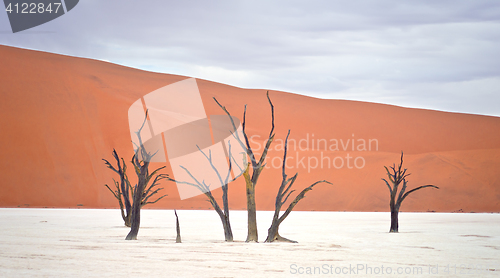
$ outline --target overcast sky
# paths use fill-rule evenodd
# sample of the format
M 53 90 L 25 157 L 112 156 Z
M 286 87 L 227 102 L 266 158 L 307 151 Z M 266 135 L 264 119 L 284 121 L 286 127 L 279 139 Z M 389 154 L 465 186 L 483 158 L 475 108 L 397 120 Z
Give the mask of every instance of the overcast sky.
M 417 1 L 242 1 L 82 0 L 75 8 L 65 15 L 50 22 L 12 35 L 6 12 L 0 12 L 0 44 L 103 60 L 142 69 L 206 79 L 239 87 L 280 90 L 322 98 L 358 100 L 429 109 L 500 116 L 500 0 L 448 1 L 425 0 Z

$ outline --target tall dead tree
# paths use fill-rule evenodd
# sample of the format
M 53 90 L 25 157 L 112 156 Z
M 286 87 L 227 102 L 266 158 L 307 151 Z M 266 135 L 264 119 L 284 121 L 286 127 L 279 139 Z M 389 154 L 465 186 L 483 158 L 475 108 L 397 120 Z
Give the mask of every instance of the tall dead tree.
M 429 187 L 439 189 L 437 186 L 431 185 L 424 185 L 413 189 L 406 192 L 407 186 L 407 182 L 406 178 L 411 174 L 407 172 L 406 168 L 402 169 L 403 161 L 403 153 L 402 151 L 399 165 L 396 166 L 395 164 L 389 168 L 385 166 L 384 167 L 386 170 L 389 181 L 383 178 L 382 180 L 386 183 L 390 191 L 390 202 L 391 220 L 390 233 L 397 233 L 399 228 L 398 217 L 399 212 L 401 204 L 403 201 L 409 194 L 421 189 Z M 398 187 L 402 184 L 401 189 L 398 194 Z
M 106 183 L 105 185 L 114 196 L 118 200 L 122 217 L 124 221 L 125 226 L 130 227 L 131 210 L 130 191 L 131 186 L 126 173 L 127 166 L 123 158 L 120 159 L 115 149 L 114 148 L 112 154 L 115 159 L 117 163 L 116 167 L 111 164 L 108 160 L 104 159 L 103 160 L 109 169 L 110 169 L 118 174 L 120 178 L 120 184 L 114 178 L 113 181 L 116 189 L 112 190 Z
M 129 233 L 126 237 L 126 240 L 136 240 L 140 225 L 140 211 L 142 207 L 148 204 L 152 204 L 157 202 L 167 195 L 164 195 L 151 202 L 150 198 L 158 193 L 162 188 L 157 187 L 161 180 L 168 178 L 168 175 L 157 173 L 167 166 L 163 166 L 158 168 L 151 173 L 149 173 L 149 165 L 152 158 L 156 153 L 151 153 L 147 151 L 144 145 L 140 134 L 147 120 L 148 115 L 148 111 L 146 111 L 145 118 L 142 125 L 136 133 L 139 141 L 139 144 L 135 153 L 132 159 L 132 163 L 134 167 L 138 180 L 137 184 L 133 187 L 133 202 L 131 210 L 131 229 Z
M 242 131 L 244 138 L 240 138 L 237 132 L 233 133 L 236 140 L 246 152 L 249 159 L 248 166 L 243 173 L 245 179 L 247 200 L 248 228 L 246 242 L 258 242 L 258 235 L 256 213 L 255 188 L 261 173 L 265 166 L 265 160 L 267 156 L 268 150 L 274 138 L 274 107 L 269 96 L 269 92 L 267 92 L 267 98 L 271 108 L 271 128 L 268 139 L 261 156 L 260 159 L 257 158 L 250 144 L 246 131 L 246 104 L 244 109 L 242 125 Z M 221 108 L 229 117 L 233 126 L 234 130 L 236 130 L 236 126 L 229 111 L 214 98 L 214 99 Z
M 120 206 L 121 214 L 126 226 L 131 228 L 131 229 L 125 240 L 136 240 L 140 225 L 140 210 L 144 205 L 156 203 L 167 195 L 160 196 L 154 200 L 151 198 L 160 192 L 163 188 L 158 187 L 160 181 L 168 177 L 168 175 L 158 173 L 167 166 L 161 167 L 155 170 L 150 175 L 149 170 L 149 162 L 154 155 L 146 151 L 141 138 L 140 134 L 146 122 L 148 112 L 146 111 L 145 119 L 141 127 L 136 133 L 140 143 L 131 161 L 134 167 L 138 180 L 136 185 L 133 188 L 126 173 L 127 166 L 123 158 L 119 158 L 117 152 L 113 149 L 113 156 L 117 162 L 116 168 L 108 160 L 103 159 L 107 167 L 120 175 L 120 184 L 113 179 L 116 189 L 112 190 L 107 184 L 105 185 L 113 194 L 118 201 Z
M 222 191 L 223 210 L 221 208 L 211 192 L 210 185 L 207 185 L 204 180 L 201 181 L 193 176 L 191 172 L 183 166 L 179 165 L 189 176 L 192 180 L 192 182 L 175 180 L 167 176 L 168 180 L 181 184 L 185 184 L 193 186 L 197 188 L 205 194 L 214 209 L 220 217 L 223 227 L 226 242 L 233 242 L 233 235 L 229 217 L 228 189 L 228 185 L 237 178 L 240 176 L 237 176 L 230 180 L 231 175 L 233 160 L 238 167 L 239 167 L 231 154 L 231 146 L 230 141 L 228 141 L 229 167 L 224 179 L 219 171 L 215 166 L 212 157 L 211 151 L 209 149 L 208 155 L 197 146 L 199 151 L 202 153 L 209 163 L 212 169 L 216 174 L 221 185 Z
M 279 226 L 283 221 L 291 212 L 298 202 L 303 199 L 308 191 L 312 190 L 314 186 L 320 183 L 325 183 L 332 184 L 326 180 L 318 181 L 302 190 L 289 205 L 285 211 L 280 217 L 279 215 L 282 207 L 286 202 L 290 196 L 295 190 L 290 190 L 296 180 L 298 175 L 298 172 L 293 176 L 289 178 L 288 177 L 285 170 L 286 169 L 287 149 L 288 138 L 290 134 L 289 130 L 285 142 L 283 159 L 282 172 L 282 181 L 277 194 L 276 198 L 275 207 L 275 211 L 270 228 L 268 230 L 268 235 L 265 242 L 281 241 L 290 242 L 296 243 L 297 242 L 280 236 L 279 231 Z

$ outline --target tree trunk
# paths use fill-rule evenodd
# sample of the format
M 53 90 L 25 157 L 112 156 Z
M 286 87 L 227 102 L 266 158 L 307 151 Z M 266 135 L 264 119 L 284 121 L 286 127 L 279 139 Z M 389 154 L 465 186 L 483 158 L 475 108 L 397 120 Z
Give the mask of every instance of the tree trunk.
M 131 215 L 130 213 L 130 209 L 128 210 L 127 211 L 125 215 L 125 211 L 122 200 L 120 195 L 119 204 L 121 212 L 122 218 L 126 227 L 131 227 L 130 219 Z
M 397 209 L 393 208 L 391 208 L 391 223 L 390 232 L 393 233 L 398 233 L 398 215 L 399 211 Z
M 140 205 L 141 201 L 140 199 L 138 200 L 134 200 L 134 203 L 132 207 L 131 218 L 131 229 L 128 235 L 126 236 L 126 240 L 137 240 L 137 237 L 140 225 Z M 135 194 L 138 195 L 139 197 L 139 194 Z
M 227 186 L 224 191 L 226 193 L 223 198 L 225 199 L 225 206 L 224 210 L 226 211 L 227 215 L 225 214 L 224 213 L 218 204 L 213 196 L 210 191 L 205 192 L 205 195 L 208 197 L 209 201 L 212 205 L 212 206 L 219 216 L 223 225 L 223 228 L 225 237 L 225 241 L 232 242 L 233 240 L 233 236 L 230 224 L 229 217 L 229 210 L 227 200 Z
M 233 236 L 230 224 L 229 218 L 228 216 L 226 217 L 222 211 L 219 206 L 214 206 L 214 208 L 220 217 L 223 227 L 225 237 L 225 241 L 232 242 L 233 240 Z
M 270 242 L 279 241 L 284 242 L 299 243 L 296 241 L 294 241 L 283 237 L 279 235 L 279 226 L 281 223 L 279 219 L 279 209 L 277 209 L 273 217 L 272 223 L 269 229 L 268 230 L 268 235 L 265 241 L 266 242 Z
M 225 241 L 229 242 L 233 242 L 233 237 L 232 230 L 230 224 L 230 222 L 228 218 L 224 217 L 223 221 L 222 219 L 224 231 L 225 237 Z
M 274 234 L 274 239 L 272 240 L 266 239 L 266 242 L 272 242 L 276 241 L 281 242 L 298 243 L 297 241 L 291 240 L 284 237 L 280 236 L 278 231 L 277 230 L 275 236 Z
M 278 235 L 278 231 L 279 225 L 277 219 L 273 219 L 271 227 L 268 230 L 268 235 L 265 241 L 266 242 L 271 242 L 276 240 Z
M 126 208 L 126 215 L 124 219 L 125 226 L 127 227 L 131 227 L 131 206 L 130 201 L 126 201 L 126 205 L 127 204 L 125 208 Z
M 144 189 L 146 185 L 146 178 L 148 174 L 147 170 L 150 162 L 145 162 L 143 166 L 141 166 L 140 171 L 139 179 L 134 191 L 133 198 L 133 202 L 131 214 L 131 229 L 129 233 L 126 238 L 126 240 L 137 240 L 137 237 L 140 225 L 140 211 L 142 207 L 142 200 Z
M 252 167 L 250 163 L 249 163 L 243 174 L 245 180 L 246 186 L 247 208 L 247 216 L 248 222 L 247 229 L 248 227 L 247 233 L 247 237 L 246 242 L 258 242 L 258 235 L 256 215 L 255 192 L 255 184 L 254 179 L 257 180 L 258 176 L 257 172 L 254 169 L 254 176 L 255 177 L 251 178 L 249 172 L 250 167 Z
M 128 214 L 125 218 L 125 226 L 127 227 L 131 227 L 131 214 Z
M 177 233 L 176 239 L 176 243 L 181 243 L 180 226 L 178 216 L 176 212 L 176 210 L 174 210 L 174 211 L 176 218 L 176 235 Z
M 248 223 L 248 230 L 246 242 L 258 242 L 258 236 L 257 225 L 256 214 L 255 193 L 255 189 L 254 187 L 247 184 L 247 201 Z

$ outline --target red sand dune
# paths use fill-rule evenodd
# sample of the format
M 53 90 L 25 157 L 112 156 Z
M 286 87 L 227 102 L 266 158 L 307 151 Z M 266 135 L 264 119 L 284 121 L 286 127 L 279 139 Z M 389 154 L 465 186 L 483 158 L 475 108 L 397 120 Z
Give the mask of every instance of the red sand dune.
M 378 149 L 372 140 L 372 151 L 352 150 L 352 144 L 344 151 L 319 150 L 311 146 L 306 150 L 290 149 L 291 165 L 296 166 L 297 157 L 305 157 L 304 164 L 288 171 L 289 175 L 300 172 L 294 189 L 302 189 L 317 180 L 328 179 L 333 185 L 320 184 L 296 207 L 300 210 L 388 211 L 389 193 L 381 178 L 385 176 L 384 166 L 398 161 L 401 149 L 405 152 L 405 165 L 412 174 L 409 178 L 409 188 L 430 183 L 439 186 L 441 190 L 425 189 L 409 196 L 402 206 L 402 211 L 451 211 L 500 212 L 500 118 L 495 117 L 443 112 L 353 101 L 318 99 L 284 92 L 270 91 L 276 113 L 276 138 L 282 140 L 291 128 L 291 137 L 297 141 L 308 138 L 310 145 L 318 139 L 338 139 L 340 149 L 350 139 L 378 140 Z M 9 47 L 0 45 L 0 142 L 2 147 L 0 207 L 79 207 L 90 208 L 117 207 L 117 202 L 103 184 L 112 184 L 113 173 L 105 167 L 101 158 L 112 159 L 111 152 L 114 147 L 128 162 L 133 154 L 127 116 L 128 107 L 140 97 L 158 88 L 188 78 L 180 76 L 148 72 L 104 62 Z M 211 98 L 216 97 L 234 116 L 241 117 L 244 105 L 248 104 L 247 117 L 248 134 L 261 136 L 260 144 L 266 138 L 270 127 L 270 113 L 264 90 L 243 89 L 203 80 L 197 80 L 207 114 L 223 114 Z M 275 195 L 281 179 L 280 169 L 272 168 L 264 171 L 257 186 L 257 206 L 259 210 L 273 210 Z M 168 196 L 149 208 L 206 209 L 211 207 L 203 195 L 180 201 L 175 184 L 165 181 L 163 185 Z M 246 205 L 243 179 L 230 185 L 230 203 L 232 209 L 245 209 Z M 362 156 L 365 166 L 359 170 L 350 162 L 352 169 L 328 167 L 326 158 L 343 157 L 345 164 L 348 153 L 353 159 Z M 270 151 L 270 166 L 274 157 L 282 157 L 282 150 Z M 323 157 L 324 165 L 308 170 L 306 165 L 312 166 Z M 219 188 L 213 193 L 220 198 L 221 192 Z M 360 167 L 362 158 L 357 160 Z M 335 161 L 340 165 L 340 158 Z

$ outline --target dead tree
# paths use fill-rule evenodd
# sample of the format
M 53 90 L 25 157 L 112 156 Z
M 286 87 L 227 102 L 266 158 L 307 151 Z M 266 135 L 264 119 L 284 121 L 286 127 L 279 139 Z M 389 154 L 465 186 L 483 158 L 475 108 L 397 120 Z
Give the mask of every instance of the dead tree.
M 225 241 L 229 242 L 233 242 L 233 235 L 230 223 L 229 214 L 228 191 L 228 185 L 237 178 L 240 176 L 237 176 L 230 180 L 232 168 L 232 160 L 239 167 L 231 154 L 231 145 L 228 140 L 229 167 L 224 179 L 222 178 L 221 174 L 214 164 L 212 160 L 212 155 L 209 149 L 208 155 L 204 152 L 197 146 L 199 151 L 202 153 L 209 163 L 212 169 L 216 174 L 219 180 L 223 192 L 222 197 L 223 205 L 223 209 L 221 209 L 218 203 L 211 193 L 210 189 L 210 185 L 207 185 L 204 180 L 201 181 L 194 177 L 190 171 L 183 166 L 179 165 L 189 176 L 193 182 L 184 181 L 180 181 L 167 177 L 168 180 L 175 182 L 179 184 L 185 184 L 193 186 L 197 188 L 205 194 L 212 206 L 219 216 L 223 225 L 223 228 L 225 237 Z M 244 169 L 239 169 L 242 171 Z
M 290 131 L 288 131 L 285 142 L 283 159 L 282 172 L 282 181 L 277 194 L 276 198 L 275 207 L 275 211 L 270 228 L 268 230 L 268 235 L 265 242 L 281 241 L 297 243 L 298 242 L 280 236 L 279 231 L 279 226 L 283 221 L 291 212 L 298 202 L 303 199 L 308 191 L 312 190 L 314 186 L 320 183 L 325 183 L 332 184 L 326 180 L 318 181 L 302 190 L 289 205 L 285 212 L 280 216 L 279 215 L 282 207 L 286 202 L 290 196 L 295 190 L 290 190 L 296 180 L 299 173 L 297 173 L 289 179 L 285 171 L 286 167 L 287 149 L 287 144 Z
M 113 155 L 118 164 L 116 168 L 108 161 L 103 159 L 108 168 L 119 174 L 120 178 L 120 184 L 114 180 L 116 190 L 112 190 L 108 185 L 105 185 L 113 194 L 118 201 L 120 206 L 122 217 L 125 221 L 125 225 L 132 228 L 131 229 L 125 240 L 136 240 L 140 225 L 140 210 L 144 205 L 156 203 L 167 195 L 160 196 L 156 200 L 150 199 L 163 189 L 158 187 L 160 181 L 168 177 L 168 175 L 158 173 L 167 166 L 161 167 L 155 170 L 150 175 L 149 170 L 149 164 L 155 153 L 151 154 L 145 148 L 140 134 L 147 120 L 148 112 L 146 111 L 145 119 L 142 125 L 136 133 L 139 140 L 139 144 L 131 161 L 134 167 L 138 179 L 137 183 L 133 188 L 126 173 L 126 164 L 123 158 L 119 158 L 115 150 L 113 150 Z M 132 196 L 129 195 L 132 191 Z
M 429 187 L 439 189 L 437 186 L 432 185 L 428 185 L 420 186 L 411 190 L 406 193 L 407 186 L 407 182 L 406 178 L 411 174 L 407 172 L 406 168 L 402 169 L 403 161 L 403 153 L 402 151 L 399 165 L 396 166 L 395 164 L 389 168 L 385 166 L 384 167 L 386 170 L 389 181 L 383 178 L 382 180 L 386 183 L 390 191 L 390 202 L 391 220 L 390 233 L 397 233 L 399 225 L 398 222 L 398 216 L 401 204 L 403 201 L 409 194 L 421 189 Z M 398 194 L 398 188 L 402 183 L 402 187 Z
M 164 188 L 156 188 L 161 180 L 168 178 L 168 175 L 162 174 L 158 174 L 158 172 L 167 166 L 163 166 L 154 170 L 150 175 L 149 170 L 149 165 L 152 158 L 156 153 L 150 153 L 145 148 L 140 134 L 147 120 L 148 115 L 148 111 L 147 111 L 142 125 L 136 133 L 139 141 L 139 144 L 135 153 L 132 159 L 132 163 L 134 167 L 138 180 L 137 184 L 133 187 L 133 202 L 131 210 L 131 229 L 129 233 L 126 237 L 126 240 L 136 240 L 140 225 L 140 211 L 142 207 L 148 204 L 154 204 L 167 195 L 164 195 L 153 201 L 148 200 Z
M 176 210 L 174 210 L 174 212 L 176 219 L 176 243 L 181 243 L 180 226 L 178 216 L 176 212 Z
M 271 108 L 271 130 L 269 134 L 268 139 L 261 156 L 260 159 L 257 158 L 249 142 L 245 127 L 246 127 L 246 105 L 245 105 L 242 124 L 242 131 L 244 138 L 240 138 L 237 132 L 234 133 L 235 139 L 246 152 L 250 160 L 243 175 L 245 177 L 246 187 L 248 222 L 248 228 L 246 242 L 258 242 L 258 235 L 256 214 L 255 191 L 256 184 L 261 173 L 265 166 L 265 160 L 267 156 L 268 150 L 274 138 L 274 107 L 269 97 L 269 92 L 267 92 L 267 98 Z M 234 130 L 236 130 L 236 126 L 231 115 L 225 107 L 223 106 L 214 98 L 217 103 L 229 117 L 233 126 Z M 251 167 L 251 173 L 249 172 Z
M 103 159 L 108 168 L 117 173 L 120 177 L 120 183 L 113 179 L 114 185 L 115 183 L 116 190 L 112 190 L 106 183 L 105 185 L 115 197 L 118 200 L 122 217 L 124 221 L 125 226 L 129 227 L 131 226 L 130 221 L 131 214 L 130 187 L 131 189 L 130 183 L 126 174 L 127 167 L 125 162 L 122 158 L 120 159 L 115 149 L 113 149 L 113 156 L 117 162 L 117 166 L 115 168 L 107 159 Z

